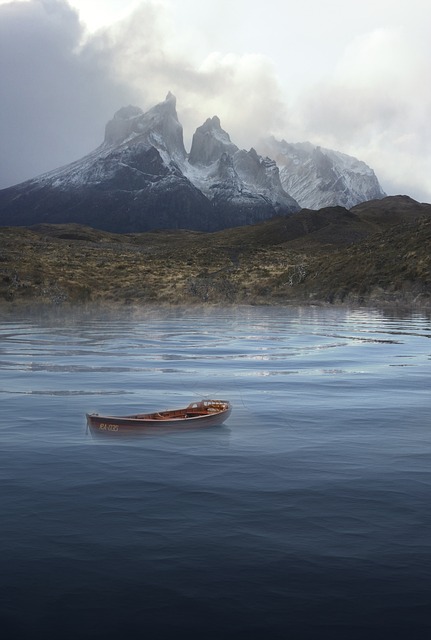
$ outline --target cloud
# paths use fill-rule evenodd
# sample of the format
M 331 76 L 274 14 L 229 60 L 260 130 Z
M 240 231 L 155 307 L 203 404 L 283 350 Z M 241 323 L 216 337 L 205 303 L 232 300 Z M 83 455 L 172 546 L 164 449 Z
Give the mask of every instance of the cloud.
M 284 106 L 271 62 L 265 56 L 210 54 L 200 65 L 192 64 L 183 50 L 179 48 L 168 8 L 159 2 L 145 1 L 126 19 L 110 27 L 88 34 L 79 20 L 78 15 L 65 0 L 31 0 L 24 3 L 15 2 L 0 6 L 0 38 L 2 50 L 0 70 L 6 90 L 0 104 L 2 150 L 0 160 L 0 187 L 8 186 L 79 158 L 102 143 L 105 124 L 121 106 L 133 103 L 145 109 L 162 100 L 170 89 L 177 96 L 179 115 L 185 129 L 186 143 L 190 143 L 192 133 L 207 117 L 217 114 L 235 142 L 240 146 L 250 146 L 262 131 L 281 126 L 284 121 Z
M 1 143 L 0 166 L 0 186 L 7 186 L 73 160 L 94 148 L 102 141 L 105 122 L 121 100 L 130 98 L 130 89 L 105 65 L 102 51 L 90 53 L 82 44 L 84 31 L 77 14 L 64 0 L 35 0 L 30 2 L 15 2 L 0 6 L 0 72 L 2 79 L 2 94 L 0 102 L 0 135 Z
M 353 39 L 344 38 L 344 49 L 336 59 L 331 39 L 331 65 L 318 65 L 319 51 L 324 38 L 315 43 L 303 37 L 302 57 L 310 68 L 310 78 L 315 78 L 314 67 L 319 66 L 319 83 L 312 81 L 299 95 L 297 86 L 288 103 L 288 87 L 282 87 L 275 64 L 269 57 L 257 52 L 227 52 L 228 43 L 220 41 L 220 50 L 197 57 L 193 39 L 193 23 L 187 31 L 179 30 L 170 3 L 153 0 L 141 1 L 132 14 L 116 24 L 89 33 L 66 0 L 29 0 L 25 2 L 0 3 L 0 71 L 2 78 L 2 94 L 0 102 L 0 187 L 5 187 L 77 159 L 102 143 L 105 124 L 120 107 L 131 103 L 146 109 L 163 100 L 169 90 L 177 96 L 179 117 L 184 127 L 186 148 L 190 146 L 191 136 L 207 117 L 218 115 L 224 128 L 239 147 L 250 148 L 263 134 L 272 133 L 291 142 L 305 140 L 351 154 L 369 163 L 375 170 L 385 190 L 391 193 L 405 192 L 419 199 L 431 200 L 431 118 L 431 88 L 428 82 L 431 70 L 431 45 L 425 27 L 397 26 L 374 29 Z M 215 34 L 218 27 L 222 28 L 221 19 L 215 16 L 212 22 Z M 306 70 L 289 55 L 288 62 Z M 259 47 L 259 39 L 253 38 L 251 43 Z M 202 42 L 200 33 L 196 33 L 196 41 Z
M 324 146 L 335 148 L 359 157 L 369 163 L 375 170 L 387 191 L 413 193 L 419 198 L 431 198 L 431 170 L 429 149 L 431 141 L 431 89 L 427 80 L 431 72 L 431 49 L 428 41 L 413 43 L 410 35 L 401 28 L 375 30 L 353 41 L 339 62 L 332 76 L 319 84 L 310 87 L 302 95 L 295 108 L 295 130 L 298 137 L 306 137 Z
M 272 63 L 266 56 L 254 54 L 225 54 L 218 52 L 211 53 L 199 64 L 193 63 L 180 44 L 168 8 L 158 3 L 146 2 L 133 12 L 130 17 L 116 26 L 99 33 L 89 42 L 88 49 L 103 50 L 105 59 L 109 59 L 110 69 L 140 97 L 140 105 L 150 106 L 160 101 L 169 90 L 177 96 L 180 119 L 185 129 L 186 138 L 190 138 L 195 129 L 209 116 L 218 115 L 238 146 L 250 146 L 256 139 L 257 134 L 281 127 L 285 122 L 285 107 Z
M 205 105 L 207 110 L 223 118 L 222 125 L 230 134 L 236 144 L 241 147 L 249 147 L 255 143 L 260 136 L 284 129 L 287 125 L 288 119 L 286 104 L 271 61 L 264 56 L 256 54 L 247 54 L 241 55 L 214 53 L 205 59 L 198 71 L 196 94 L 198 100 L 200 88 L 205 87 Z

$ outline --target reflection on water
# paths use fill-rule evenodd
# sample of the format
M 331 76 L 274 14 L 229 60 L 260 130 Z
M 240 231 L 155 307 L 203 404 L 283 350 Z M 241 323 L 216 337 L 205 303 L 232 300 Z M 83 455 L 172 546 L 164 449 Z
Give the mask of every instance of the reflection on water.
M 186 633 L 193 638 L 376 638 L 426 638 L 431 630 L 429 588 L 431 583 L 430 424 L 431 323 L 423 314 L 398 315 L 376 311 L 305 308 L 240 308 L 152 310 L 124 314 L 15 318 L 0 323 L 0 461 L 2 526 L 0 568 L 1 624 L 7 638 L 138 638 L 144 633 L 162 639 Z M 210 396 L 230 399 L 234 411 L 224 426 L 181 430 L 153 428 L 138 434 L 92 433 L 86 426 L 85 413 L 124 415 L 168 409 Z

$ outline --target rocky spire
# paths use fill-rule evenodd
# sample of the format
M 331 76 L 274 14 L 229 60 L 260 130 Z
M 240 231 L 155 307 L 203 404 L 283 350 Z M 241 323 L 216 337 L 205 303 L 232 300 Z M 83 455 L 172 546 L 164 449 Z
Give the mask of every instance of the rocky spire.
M 191 149 L 189 156 L 189 162 L 192 164 L 199 164 L 207 166 L 220 159 L 221 155 L 225 153 L 232 155 L 238 150 L 237 146 L 231 142 L 229 135 L 221 127 L 220 119 L 216 116 L 212 118 L 208 118 L 203 125 L 197 128 L 193 137 Z

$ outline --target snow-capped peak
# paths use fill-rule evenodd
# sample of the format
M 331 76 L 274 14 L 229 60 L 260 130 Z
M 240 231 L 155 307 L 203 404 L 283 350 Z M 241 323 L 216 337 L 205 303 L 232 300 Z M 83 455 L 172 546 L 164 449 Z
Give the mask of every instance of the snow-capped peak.
M 373 171 L 368 165 L 349 155 L 314 145 L 308 142 L 298 143 L 291 143 L 271 137 L 259 142 L 259 152 L 271 155 L 280 168 L 280 178 L 284 189 L 304 208 L 315 209 L 338 205 L 350 208 L 359 203 L 368 200 L 381 198 L 385 196 Z
M 139 107 L 130 106 L 118 110 L 112 120 L 107 123 L 105 133 L 105 145 L 116 146 L 123 144 L 138 144 L 155 147 L 164 157 L 166 161 L 173 159 L 177 161 L 183 161 L 186 156 L 183 139 L 183 129 L 178 119 L 176 108 L 176 97 L 169 91 L 165 100 L 144 113 Z

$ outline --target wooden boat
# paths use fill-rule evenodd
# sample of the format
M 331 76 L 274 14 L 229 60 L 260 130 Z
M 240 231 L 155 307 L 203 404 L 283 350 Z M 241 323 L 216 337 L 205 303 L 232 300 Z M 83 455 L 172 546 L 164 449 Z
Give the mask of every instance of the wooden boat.
M 130 432 L 144 428 L 172 428 L 217 426 L 225 422 L 231 413 L 232 408 L 228 401 L 220 400 L 203 400 L 198 402 L 194 402 L 183 408 L 144 414 L 139 414 L 124 416 L 104 416 L 96 413 L 86 414 L 87 424 L 93 431 L 102 432 Z

